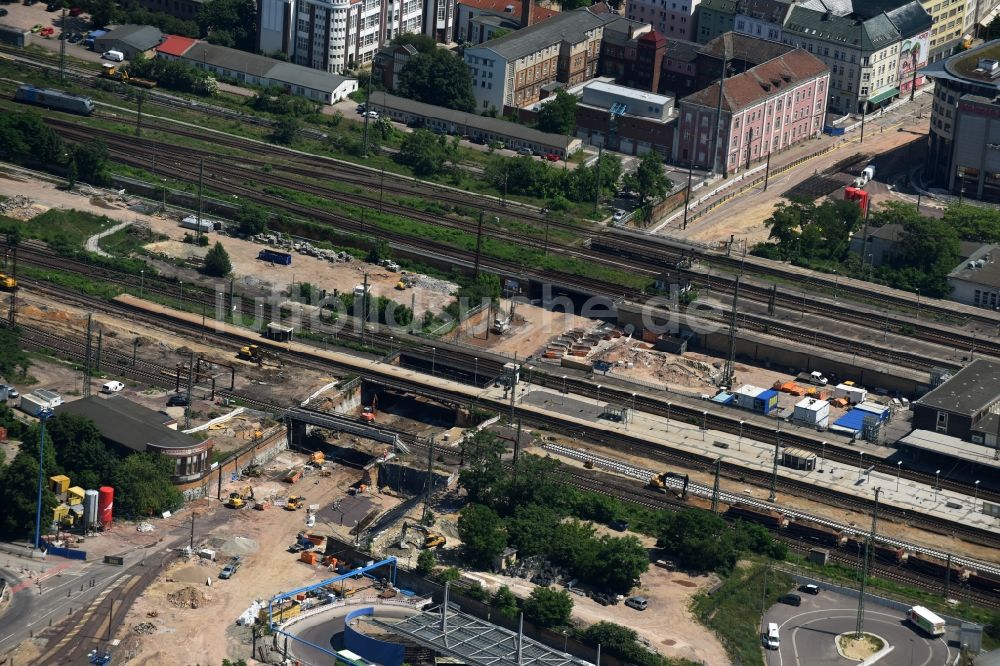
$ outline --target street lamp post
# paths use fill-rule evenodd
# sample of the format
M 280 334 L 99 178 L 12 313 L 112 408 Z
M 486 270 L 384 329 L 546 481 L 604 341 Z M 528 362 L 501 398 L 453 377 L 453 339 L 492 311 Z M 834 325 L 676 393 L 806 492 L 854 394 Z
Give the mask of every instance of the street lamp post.
M 859 483 L 863 477 L 864 468 L 863 459 L 864 453 L 862 450 L 859 454 Z
M 901 469 L 902 461 L 898 461 L 897 464 L 897 478 L 896 491 L 898 492 L 899 488 Z
M 935 482 L 935 493 L 934 497 L 935 503 L 937 500 L 937 496 L 939 488 L 939 476 L 941 471 L 939 468 L 935 473 L 936 477 Z
M 140 283 L 139 298 L 141 299 L 143 298 L 144 280 L 144 269 L 140 269 Z
M 740 419 L 739 426 L 738 449 L 741 452 L 741 445 L 745 421 L 741 420 Z
M 667 404 L 666 423 L 669 424 L 670 418 L 670 414 L 672 406 L 672 402 L 667 402 Z
M 436 374 L 435 373 L 436 365 L 436 347 L 432 347 L 432 375 Z
M 596 399 L 598 404 L 598 407 L 600 407 L 600 398 L 601 400 L 600 393 L 601 393 L 602 385 L 597 385 L 596 395 Z
M 978 491 L 980 480 L 976 480 L 974 483 L 974 498 L 973 509 L 975 512 L 978 502 Z
M 478 357 L 474 357 L 474 385 L 478 387 Z
M 42 505 L 44 473 L 44 445 L 45 423 L 53 414 L 53 410 L 49 408 L 45 408 L 38 413 L 38 417 L 40 426 L 39 431 L 39 466 L 35 531 L 34 547 L 37 551 L 40 546 Z
M 180 306 L 182 310 L 183 308 L 183 299 L 184 295 L 183 288 L 183 280 L 179 281 L 179 294 Z

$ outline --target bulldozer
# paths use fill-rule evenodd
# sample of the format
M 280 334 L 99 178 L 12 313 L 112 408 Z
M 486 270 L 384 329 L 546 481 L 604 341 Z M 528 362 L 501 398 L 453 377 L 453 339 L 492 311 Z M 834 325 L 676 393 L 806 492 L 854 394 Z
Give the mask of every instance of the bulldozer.
M 251 486 L 245 486 L 237 491 L 235 491 L 230 493 L 226 506 L 230 508 L 239 509 L 243 508 L 246 505 L 248 501 L 254 500 L 253 490 Z
M 302 507 L 305 501 L 305 498 L 301 496 L 291 496 L 287 498 L 286 503 L 284 508 L 289 511 L 293 511 L 297 510 Z
M 679 499 L 686 499 L 689 480 L 689 475 L 676 473 L 667 471 L 655 475 L 651 477 L 648 483 L 649 488 L 665 493 L 668 493 L 668 486 L 666 482 L 668 478 L 679 478 L 683 479 L 683 483 L 682 488 L 679 494 L 675 493 Z
M 101 78 L 117 81 L 146 88 L 152 88 L 156 87 L 157 83 L 151 80 L 133 77 L 130 74 L 127 69 L 118 64 L 112 63 L 106 63 L 102 65 Z
M 427 549 L 434 548 L 439 548 L 445 546 L 447 542 L 446 536 L 433 532 L 428 532 L 425 537 L 423 548 Z

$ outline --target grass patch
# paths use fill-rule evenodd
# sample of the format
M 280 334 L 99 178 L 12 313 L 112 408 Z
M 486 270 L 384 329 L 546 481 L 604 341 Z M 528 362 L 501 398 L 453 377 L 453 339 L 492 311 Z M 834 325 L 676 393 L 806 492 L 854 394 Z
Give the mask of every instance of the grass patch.
M 116 224 L 116 222 L 106 217 L 80 211 L 52 209 L 27 221 L 19 221 L 4 217 L 4 222 L 10 222 L 19 226 L 23 234 L 27 237 L 44 241 L 54 248 L 82 248 L 88 238 Z
M 692 610 L 701 623 L 715 632 L 732 660 L 747 666 L 764 666 L 761 654 L 760 623 L 761 598 L 764 586 L 765 565 L 756 561 L 747 566 L 736 568 L 719 589 L 712 594 L 700 594 L 693 599 Z M 766 607 L 773 605 L 778 598 L 794 586 L 794 581 L 785 574 L 771 570 L 767 572 Z
M 130 226 L 100 239 L 98 244 L 101 249 L 111 254 L 126 257 L 134 253 L 141 254 L 145 252 L 144 246 L 149 243 L 168 239 L 167 235 L 141 232 L 137 227 Z

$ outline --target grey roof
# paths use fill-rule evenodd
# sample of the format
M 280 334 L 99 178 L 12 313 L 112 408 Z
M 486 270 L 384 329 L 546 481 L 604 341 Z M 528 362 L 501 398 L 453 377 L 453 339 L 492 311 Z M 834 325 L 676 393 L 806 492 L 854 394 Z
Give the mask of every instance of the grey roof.
M 1000 88 L 1000 79 L 990 79 L 988 74 L 976 71 L 979 60 L 984 58 L 993 59 L 1000 59 L 1000 40 L 994 40 L 982 44 L 966 51 L 961 52 L 946 59 L 937 61 L 920 70 L 920 73 L 934 79 L 944 79 L 966 83 L 965 89 L 971 92 L 979 92 L 989 98 L 994 97 Z
M 993 413 L 989 413 L 980 419 L 977 423 L 972 426 L 971 430 L 977 432 L 987 433 L 992 435 L 1000 433 L 1000 415 Z
M 987 359 L 975 359 L 943 383 L 916 401 L 916 405 L 970 416 L 995 403 L 1000 397 L 1000 362 Z
M 976 657 L 973 662 L 974 666 L 1000 666 L 1000 649 L 996 649 L 988 653 L 982 654 Z
M 92 396 L 65 403 L 59 407 L 59 411 L 79 415 L 93 420 L 104 438 L 127 448 L 138 451 L 145 451 L 148 444 L 172 448 L 188 448 L 200 445 L 203 441 L 167 427 L 162 424 L 170 419 L 162 414 L 119 396 L 108 398 Z
M 261 55 L 199 41 L 184 53 L 184 59 L 195 62 L 204 62 L 210 65 L 235 72 L 240 72 L 260 78 L 272 79 L 279 82 L 319 91 L 330 92 L 336 89 L 349 78 L 303 66 L 277 60 Z
M 444 607 L 440 606 L 401 620 L 383 620 L 376 617 L 371 621 L 376 625 L 395 634 L 404 636 L 422 646 L 443 654 L 459 658 L 464 663 L 476 666 L 522 663 L 526 666 L 590 666 L 588 662 L 524 636 L 520 638 L 517 633 L 451 608 L 447 609 L 446 624 L 447 632 L 442 629 L 441 612 Z
M 290 63 L 278 61 L 271 61 L 275 63 L 267 74 L 268 79 L 276 80 L 293 85 L 325 92 L 331 92 L 335 90 L 351 77 L 346 77 L 328 72 Z
M 885 14 L 879 14 L 859 23 L 850 16 L 826 15 L 822 12 L 804 6 L 794 5 L 783 28 L 786 33 L 809 39 L 818 39 L 836 44 L 843 44 L 868 51 L 881 49 L 900 38 L 900 34 L 897 28 Z
M 666 53 L 667 57 L 676 62 L 693 62 L 702 47 L 699 43 L 680 40 L 668 40 Z
M 141 51 L 152 49 L 161 43 L 163 35 L 159 29 L 154 26 L 127 24 L 114 28 L 99 38 L 103 40 L 116 40 Z
M 476 48 L 488 48 L 507 60 L 516 60 L 563 41 L 578 43 L 584 39 L 585 33 L 601 26 L 619 17 L 611 14 L 595 14 L 589 7 L 557 14 L 544 21 L 488 41 L 481 44 Z
M 990 287 L 1000 287 L 1000 245 L 983 245 L 973 253 L 957 267 L 948 274 L 948 279 L 954 279 Z M 983 261 L 985 265 L 975 268 L 970 268 L 967 263 Z
M 796 47 L 775 41 L 729 31 L 714 38 L 699 48 L 698 53 L 718 59 L 722 58 L 724 52 L 727 59 L 740 58 L 754 64 L 760 64 L 794 51 Z
M 835 16 L 844 16 L 853 15 L 861 19 L 867 19 L 879 14 L 890 11 L 909 3 L 913 0 L 802 0 L 799 5 L 822 12 L 829 11 Z
M 738 7 L 738 12 L 744 15 L 759 19 L 773 23 L 782 24 L 790 9 L 793 0 L 740 0 Z
M 373 90 L 370 103 L 377 109 L 384 108 L 394 109 L 427 118 L 437 119 L 503 136 L 507 136 L 534 143 L 567 149 L 570 143 L 576 139 L 563 135 L 546 133 L 520 124 L 467 112 L 440 107 Z
M 888 11 L 886 15 L 895 26 L 904 39 L 918 35 L 932 27 L 933 19 L 918 2 L 910 2 L 902 6 Z
M 698 11 L 703 12 L 708 11 L 712 11 L 724 14 L 736 15 L 738 0 L 702 0 L 698 7 Z

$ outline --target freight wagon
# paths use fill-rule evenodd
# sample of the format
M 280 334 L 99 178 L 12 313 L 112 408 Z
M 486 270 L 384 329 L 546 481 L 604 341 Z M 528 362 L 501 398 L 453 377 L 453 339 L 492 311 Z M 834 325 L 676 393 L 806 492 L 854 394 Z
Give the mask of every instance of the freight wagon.
M 972 587 L 988 592 L 996 594 L 1000 593 L 1000 574 L 995 574 L 987 572 L 972 571 L 968 578 L 968 584 Z
M 786 527 L 788 523 L 787 519 L 780 512 L 763 510 L 739 503 L 735 503 L 730 506 L 726 512 L 726 516 L 732 519 L 740 519 L 760 524 L 772 529 L 778 529 Z
M 52 89 L 39 88 L 29 85 L 20 85 L 15 94 L 15 100 L 25 103 L 82 115 L 91 115 L 96 108 L 91 98 Z
M 946 561 L 940 559 L 923 553 L 911 553 L 908 557 L 907 562 L 908 566 L 913 569 L 920 572 L 943 580 L 949 571 L 949 566 Z M 969 579 L 971 572 L 967 569 L 954 564 L 950 566 L 950 580 L 954 582 L 964 582 Z
M 794 521 L 789 523 L 787 530 L 791 533 L 803 538 L 834 547 L 838 547 L 842 546 L 846 543 L 847 538 L 842 531 L 802 518 L 798 518 Z
M 908 560 L 908 555 L 904 549 L 886 544 L 883 544 L 876 541 L 872 548 L 873 555 L 878 560 L 895 564 L 904 563 Z M 854 553 L 863 551 L 865 538 L 862 536 L 849 536 L 844 547 L 848 551 Z

